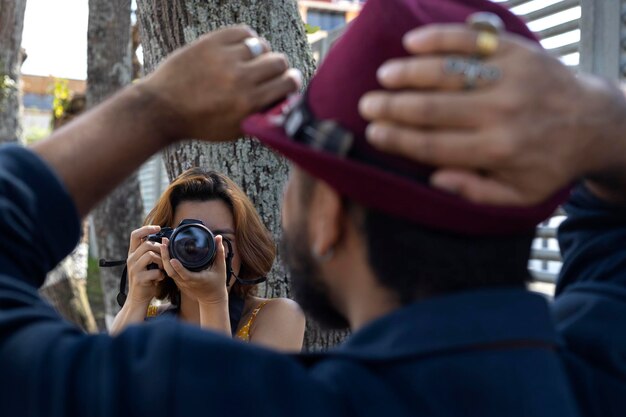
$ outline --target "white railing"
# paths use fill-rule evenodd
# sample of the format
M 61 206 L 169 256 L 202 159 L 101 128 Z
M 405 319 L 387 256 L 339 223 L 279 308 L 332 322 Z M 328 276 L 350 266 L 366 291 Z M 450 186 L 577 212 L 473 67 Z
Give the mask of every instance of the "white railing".
M 581 17 L 582 13 L 581 0 L 491 0 L 506 6 L 513 12 L 522 18 L 539 38 L 543 46 L 554 55 L 558 57 L 567 65 L 577 68 L 580 62 L 581 42 Z
M 578 70 L 581 58 L 581 21 L 582 13 L 581 0 L 493 0 L 504 5 L 523 19 L 538 37 L 543 47 L 573 69 Z M 541 282 L 555 282 L 562 265 L 560 252 L 556 236 L 557 227 L 565 217 L 563 212 L 558 212 L 555 216 L 538 227 L 537 234 L 531 254 L 530 270 L 535 280 Z

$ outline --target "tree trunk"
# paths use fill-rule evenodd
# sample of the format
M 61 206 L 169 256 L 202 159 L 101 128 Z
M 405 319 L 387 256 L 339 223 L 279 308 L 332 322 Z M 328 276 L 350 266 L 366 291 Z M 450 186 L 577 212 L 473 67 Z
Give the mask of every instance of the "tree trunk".
M 87 281 L 88 249 L 88 240 L 86 231 L 87 223 L 83 222 L 83 236 L 81 241 L 74 251 L 67 257 L 52 271 L 48 275 L 45 283 L 39 291 L 55 308 L 63 317 L 77 325 L 85 331 L 91 333 L 96 333 L 98 329 L 88 300 L 86 287 Z
M 138 15 L 141 26 L 145 71 L 150 72 L 166 56 L 177 48 L 194 40 L 205 33 L 228 25 L 244 23 L 249 25 L 271 43 L 273 50 L 287 53 L 292 66 L 301 70 L 305 79 L 309 79 L 314 71 L 315 65 L 308 45 L 303 23 L 294 0 L 215 0 L 211 1 L 189 0 L 137 0 Z M 288 165 L 282 158 L 278 157 L 255 141 L 240 141 L 232 143 L 210 145 L 195 141 L 174 145 L 163 153 L 170 180 L 188 168 L 194 166 L 203 166 L 225 173 L 238 183 L 252 200 L 265 223 L 278 239 L 280 235 L 280 205 L 283 186 L 288 174 Z M 267 283 L 260 291 L 261 295 L 268 297 L 289 296 L 288 274 L 279 260 L 275 265 Z M 309 325 L 305 340 L 305 349 L 326 349 L 343 339 L 343 333 L 323 333 L 316 325 Z
M 83 222 L 83 234 L 82 239 L 77 248 L 52 271 L 48 275 L 46 281 L 40 290 L 41 295 L 48 299 L 58 312 L 68 320 L 73 322 L 87 332 L 96 333 L 98 329 L 87 295 L 88 241 L 87 222 Z M 53 116 L 53 125 L 55 130 L 70 122 L 85 111 L 85 98 L 81 95 L 77 95 L 72 98 L 69 106 L 64 114 L 59 117 Z
M 20 111 L 21 107 L 20 103 L 19 82 L 20 69 L 22 62 L 21 46 L 26 0 L 0 0 L 0 143 L 11 142 L 18 142 L 22 135 Z
M 132 74 L 131 53 L 131 0 L 89 0 L 87 105 L 91 107 L 99 103 L 118 90 L 130 83 Z M 93 222 L 99 256 L 108 259 L 126 259 L 130 232 L 141 225 L 143 216 L 143 207 L 137 174 L 131 176 L 94 210 Z M 108 326 L 119 310 L 116 300 L 120 274 L 119 269 L 101 269 L 101 278 L 103 290 L 107 324 Z

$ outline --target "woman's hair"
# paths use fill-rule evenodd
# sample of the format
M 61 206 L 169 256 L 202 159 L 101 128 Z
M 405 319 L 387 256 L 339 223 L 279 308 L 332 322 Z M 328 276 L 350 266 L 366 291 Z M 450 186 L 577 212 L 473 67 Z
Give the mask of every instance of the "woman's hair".
M 180 175 L 168 186 L 144 221 L 144 225 L 159 225 L 163 227 L 177 227 L 173 224 L 176 210 L 181 203 L 191 201 L 202 202 L 206 201 L 219 200 L 225 203 L 230 209 L 233 216 L 237 251 L 241 261 L 241 267 L 238 276 L 244 279 L 249 279 L 267 275 L 271 269 L 275 258 L 276 252 L 275 244 L 270 233 L 264 225 L 250 200 L 242 190 L 230 179 L 225 175 L 212 171 L 206 171 L 199 168 L 191 168 Z M 169 298 L 172 303 L 178 304 L 178 290 L 172 279 L 168 277 L 162 282 L 158 299 Z M 235 282 L 231 290 L 244 299 L 249 294 L 257 287 L 245 285 Z

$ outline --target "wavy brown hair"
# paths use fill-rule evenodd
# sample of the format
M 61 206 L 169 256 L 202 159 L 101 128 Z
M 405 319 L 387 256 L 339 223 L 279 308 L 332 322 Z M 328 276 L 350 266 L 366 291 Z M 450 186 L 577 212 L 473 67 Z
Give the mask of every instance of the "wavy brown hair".
M 230 209 L 233 215 L 237 250 L 241 261 L 241 267 L 238 276 L 244 279 L 249 279 L 267 275 L 271 269 L 276 255 L 275 243 L 269 231 L 264 225 L 252 203 L 244 192 L 229 178 L 223 174 L 198 168 L 191 168 L 180 175 L 168 186 L 144 221 L 144 225 L 159 225 L 163 227 L 177 227 L 173 224 L 176 209 L 182 202 L 191 201 L 201 202 L 215 200 L 223 201 Z M 179 291 L 172 279 L 168 277 L 161 283 L 158 299 L 164 299 L 169 298 L 172 303 L 178 304 Z M 231 290 L 243 298 L 254 293 L 256 286 L 245 285 L 235 282 Z

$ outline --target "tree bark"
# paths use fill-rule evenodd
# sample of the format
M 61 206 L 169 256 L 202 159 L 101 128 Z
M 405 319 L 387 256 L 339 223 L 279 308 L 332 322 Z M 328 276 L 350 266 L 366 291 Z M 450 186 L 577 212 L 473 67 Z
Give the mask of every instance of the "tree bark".
M 20 69 L 22 62 L 21 46 L 26 0 L 0 0 L 0 143 L 20 141 L 22 133 L 20 112 L 21 108 L 19 83 Z
M 150 73 L 161 60 L 177 48 L 191 42 L 206 32 L 230 25 L 244 23 L 249 25 L 271 43 L 273 50 L 286 53 L 292 66 L 301 70 L 306 80 L 314 73 L 315 65 L 307 40 L 303 23 L 294 0 L 215 0 L 211 1 L 193 0 L 137 0 L 138 16 L 141 26 L 145 70 Z M 277 156 L 255 141 L 246 140 L 234 143 L 210 144 L 192 141 L 173 146 L 164 152 L 165 163 L 171 180 L 188 168 L 194 166 L 203 166 L 222 172 L 238 183 L 252 200 L 265 223 L 277 239 L 280 238 L 280 206 L 282 191 L 288 172 L 288 166 L 285 160 Z M 288 274 L 280 261 L 277 261 L 266 285 L 260 288 L 260 294 L 267 297 L 289 297 Z M 343 338 L 343 333 L 324 333 L 315 325 L 309 325 L 305 339 L 305 349 L 325 349 L 335 344 Z
M 45 283 L 39 291 L 55 308 L 63 317 L 79 326 L 83 330 L 90 333 L 96 333 L 98 328 L 89 303 L 86 287 L 87 281 L 88 251 L 88 242 L 86 230 L 87 225 L 85 221 L 82 226 L 84 231 L 82 240 L 73 252 L 67 257 L 52 271 L 48 275 Z
M 40 290 L 41 295 L 47 299 L 63 317 L 73 322 L 87 332 L 96 333 L 98 329 L 87 295 L 88 244 L 87 222 L 83 222 L 83 235 L 81 241 L 74 251 L 67 257 L 52 271 L 48 275 L 46 281 Z M 76 95 L 71 100 L 70 106 L 62 116 L 57 118 L 53 114 L 53 125 L 55 130 L 70 122 L 85 111 L 85 98 L 81 95 Z
M 91 107 L 99 103 L 118 90 L 131 83 L 132 74 L 131 51 L 131 0 L 89 0 L 87 106 Z M 93 222 L 99 256 L 108 259 L 125 259 L 128 251 L 128 244 L 130 232 L 142 224 L 143 207 L 137 174 L 131 176 L 94 210 Z M 119 269 L 101 269 L 101 278 L 103 290 L 107 324 L 110 324 L 119 310 L 116 300 L 120 275 Z

